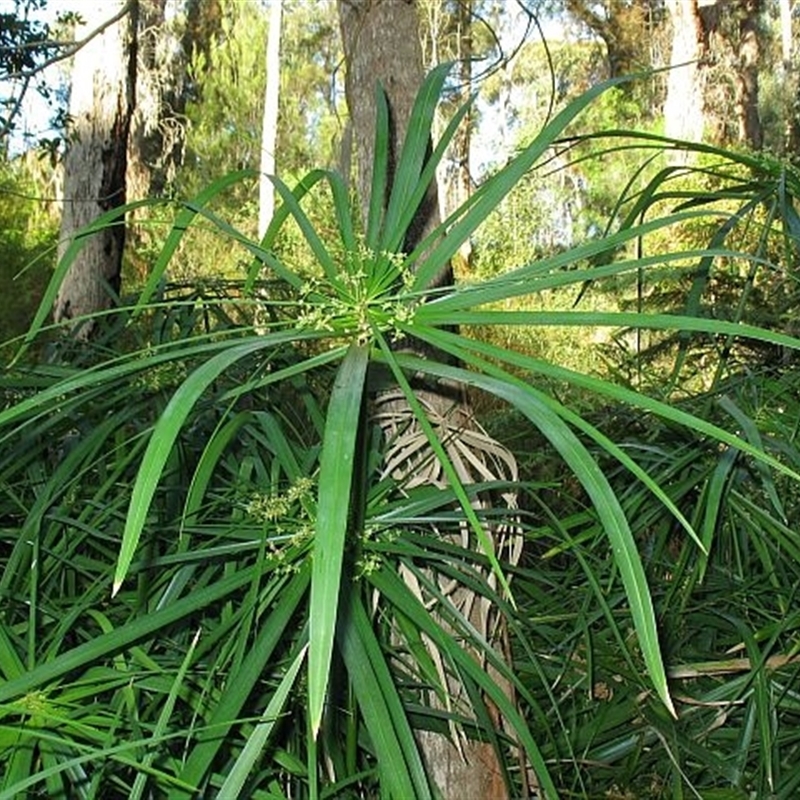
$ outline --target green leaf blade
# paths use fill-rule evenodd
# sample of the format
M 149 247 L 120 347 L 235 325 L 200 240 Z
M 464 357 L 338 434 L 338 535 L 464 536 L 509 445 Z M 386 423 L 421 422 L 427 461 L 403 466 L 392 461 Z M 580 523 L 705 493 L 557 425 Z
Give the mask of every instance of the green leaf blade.
M 309 713 L 313 737 L 317 736 L 321 723 L 328 683 L 337 618 L 338 604 L 350 507 L 349 501 L 356 462 L 356 444 L 369 355 L 368 347 L 354 343 L 348 351 L 337 375 L 330 400 L 320 461 L 319 492 L 313 561 L 310 607 L 309 694 Z

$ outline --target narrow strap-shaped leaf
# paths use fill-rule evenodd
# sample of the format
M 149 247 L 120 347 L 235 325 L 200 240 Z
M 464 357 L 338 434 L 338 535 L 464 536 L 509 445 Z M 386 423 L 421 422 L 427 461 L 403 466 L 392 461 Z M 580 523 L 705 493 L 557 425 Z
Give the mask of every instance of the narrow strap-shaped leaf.
M 607 380 L 579 372 L 477 340 L 468 340 L 444 330 L 416 327 L 408 332 L 439 349 L 459 356 L 468 355 L 464 363 L 482 363 L 490 373 L 493 369 L 490 362 L 477 359 L 470 352 L 485 355 L 490 359 L 559 381 L 565 382 L 605 397 L 657 415 L 693 430 L 702 435 L 736 448 L 795 480 L 800 481 L 800 474 L 769 454 L 755 447 L 747 441 L 710 422 L 676 407 Z M 403 367 L 443 376 L 451 374 L 444 365 L 403 355 L 397 357 Z M 791 337 L 784 337 L 793 347 L 797 347 L 798 340 Z M 765 342 L 783 335 L 771 333 L 769 339 L 763 330 Z M 467 379 L 471 373 L 467 373 L 462 379 L 469 383 Z
M 193 474 L 187 493 L 181 518 L 181 531 L 196 523 L 196 517 L 201 507 L 208 486 L 221 456 L 240 429 L 254 418 L 253 412 L 245 411 L 235 414 L 231 419 L 221 420 L 207 441 Z
M 155 262 L 137 301 L 135 314 L 144 312 L 162 280 L 164 273 L 186 232 L 197 215 L 218 195 L 236 183 L 248 178 L 254 178 L 258 174 L 252 170 L 242 170 L 223 176 L 204 189 L 190 202 L 184 203 L 183 207 L 177 216 L 158 257 Z
M 19 677 L 25 673 L 25 666 L 20 658 L 15 645 L 7 629 L 7 624 L 4 620 L 0 620 L 0 674 L 5 682 Z
M 271 698 L 264 712 L 262 720 L 248 737 L 246 744 L 229 771 L 219 791 L 218 797 L 234 800 L 240 797 L 248 776 L 260 758 L 291 691 L 295 683 L 306 654 L 307 646 L 306 644 L 294 659 Z
M 159 481 L 176 440 L 193 407 L 212 382 L 229 367 L 249 355 L 292 338 L 292 332 L 281 332 L 261 337 L 233 346 L 216 355 L 200 366 L 183 382 L 173 395 L 157 422 L 142 460 L 133 489 L 117 563 L 112 594 L 116 594 L 125 578 L 131 563 Z
M 405 138 L 397 162 L 384 224 L 384 237 L 389 236 L 398 231 L 406 232 L 397 223 L 408 205 L 409 198 L 415 193 L 430 145 L 433 119 L 445 80 L 453 64 L 441 64 L 429 72 L 417 94 L 407 126 Z
M 231 340 L 223 340 L 206 341 L 196 345 L 182 344 L 177 350 L 172 343 L 143 358 L 141 352 L 119 358 L 93 368 L 73 370 L 67 373 L 63 380 L 50 384 L 45 388 L 0 411 L 0 429 L 8 426 L 9 432 L 0 441 L 16 432 L 10 423 L 14 423 L 16 430 L 36 414 L 41 414 L 55 406 L 60 410 L 64 409 L 65 398 L 79 392 L 102 391 L 102 387 L 126 377 L 147 371 L 158 365 L 173 362 L 177 359 L 184 361 L 206 356 L 231 347 Z M 317 338 L 319 334 L 294 330 L 281 334 L 269 334 L 280 337 L 272 342 L 297 340 L 301 338 Z
M 350 347 L 336 377 L 328 408 L 323 445 L 320 460 L 319 489 L 315 535 L 310 608 L 310 637 L 308 689 L 311 735 L 316 738 L 321 722 L 328 686 L 339 599 L 339 594 L 350 508 L 351 490 L 356 457 L 356 442 L 359 426 L 369 352 L 367 347 L 354 343 Z
M 542 401 L 550 404 L 561 417 L 588 435 L 646 486 L 659 501 L 665 506 L 704 553 L 706 552 L 705 545 L 685 516 L 654 479 L 649 476 L 624 450 L 579 415 L 541 394 Z M 501 380 L 512 379 L 510 375 L 486 362 L 477 360 L 467 351 L 449 346 L 445 349 L 456 357 L 463 363 L 470 363 L 487 373 L 497 375 Z M 431 371 L 436 374 L 439 367 L 432 362 L 425 362 L 425 368 L 431 367 Z
M 747 324 L 709 318 L 667 314 L 644 314 L 635 312 L 569 311 L 462 311 L 456 316 L 446 315 L 436 310 L 438 304 L 424 304 L 415 313 L 415 322 L 440 326 L 453 325 L 456 319 L 463 325 L 514 325 L 527 326 L 590 327 L 631 328 L 645 330 L 684 330 L 706 333 L 712 336 L 733 336 L 780 346 L 789 349 L 800 350 L 800 339 L 787 334 Z
M 245 293 L 250 294 L 265 262 L 274 268 L 275 266 L 270 258 L 271 250 L 285 222 L 292 213 L 292 207 L 284 202 L 280 204 L 276 210 L 258 247 L 255 259 L 248 269 L 244 287 Z M 280 183 L 290 191 L 297 203 L 316 185 L 327 177 L 327 170 L 315 169 L 306 174 L 291 190 L 275 176 L 267 176 L 276 186 Z M 277 274 L 281 274 L 279 270 Z
M 392 252 L 398 251 L 404 243 L 405 235 L 411 224 L 431 184 L 436 178 L 436 171 L 457 129 L 472 106 L 474 97 L 462 105 L 453 116 L 444 130 L 430 156 L 426 161 L 413 190 L 406 199 L 406 204 L 400 211 L 394 227 L 386 229 L 382 249 Z M 444 235 L 446 231 L 446 225 L 440 225 L 430 236 L 434 238 Z
M 326 173 L 331 192 L 336 220 L 336 228 L 346 250 L 353 251 L 357 248 L 357 242 L 354 224 L 353 209 L 351 201 L 351 192 L 340 174 L 331 170 Z
M 103 229 L 124 224 L 124 217 L 127 212 L 143 207 L 164 204 L 164 200 L 145 199 L 114 208 L 102 214 L 91 223 L 74 234 L 54 271 L 31 323 L 24 337 L 20 350 L 14 357 L 14 363 L 21 357 L 41 330 L 52 308 L 61 285 L 73 262 L 89 238 Z
M 690 142 L 640 130 L 636 130 L 635 135 L 636 140 L 651 142 L 660 148 L 669 147 L 676 147 L 682 150 L 709 155 L 724 159 L 728 163 L 742 165 L 755 174 L 767 172 L 774 175 L 780 171 L 785 163 L 777 159 L 771 160 L 762 153 L 755 155 L 750 154 L 743 150 L 727 150 L 715 145 L 698 142 Z M 573 143 L 580 141 L 594 141 L 604 139 L 620 138 L 627 140 L 631 139 L 632 133 L 630 129 L 610 129 L 602 131 L 559 140 L 560 144 Z
M 463 207 L 466 211 L 448 228 L 448 235 L 440 239 L 418 270 L 413 288 L 421 289 L 430 284 L 439 272 L 442 264 L 447 262 L 515 186 L 575 117 L 594 101 L 599 95 L 621 81 L 616 79 L 597 85 L 572 102 L 547 124 L 533 142 L 500 171 L 486 181 Z M 431 245 L 427 241 L 425 248 Z
M 164 628 L 231 594 L 252 580 L 251 570 L 242 570 L 231 575 L 206 588 L 200 589 L 160 610 L 135 619 L 112 631 L 101 635 L 64 653 L 5 683 L 0 683 L 0 703 L 4 703 L 72 672 L 92 665 L 105 656 L 115 653 L 155 632 Z
M 296 444 L 288 438 L 283 426 L 274 414 L 270 412 L 257 412 L 253 415 L 259 425 L 259 432 L 264 431 L 264 437 L 269 448 L 274 455 L 277 462 L 286 475 L 292 484 L 305 474 L 298 460 L 298 454 L 296 450 Z
M 506 694 L 504 689 L 494 678 L 450 632 L 442 628 L 428 610 L 408 589 L 400 578 L 391 570 L 381 569 L 370 574 L 369 580 L 382 595 L 411 619 L 418 628 L 433 641 L 435 645 L 493 701 L 527 753 L 543 792 L 543 800 L 557 800 L 558 794 L 544 758 L 525 719 Z M 494 667 L 499 670 L 512 685 L 518 684 L 517 678 L 499 663 L 494 663 Z
M 154 744 L 162 739 L 168 732 L 168 725 L 176 704 L 180 690 L 184 682 L 198 642 L 200 637 L 201 629 L 198 629 L 184 657 L 173 681 L 166 699 L 159 714 L 150 742 L 145 744 L 143 748 L 146 753 L 143 760 L 143 765 L 149 768 L 158 753 Z M 146 774 L 143 770 L 137 776 L 131 792 L 130 800 L 141 800 L 146 788 Z
M 616 248 L 648 234 L 680 224 L 709 219 L 709 211 L 686 211 L 645 222 L 610 235 L 600 240 L 592 240 L 578 246 L 512 270 L 480 283 L 457 288 L 431 304 L 449 310 L 468 308 L 508 299 L 563 285 L 574 285 L 580 282 L 638 270 L 644 267 L 706 256 L 744 258 L 742 254 L 730 250 L 705 248 L 691 251 L 645 256 L 581 270 L 574 270 L 575 264 L 603 253 L 609 248 Z M 766 260 L 747 255 L 748 259 L 768 264 Z M 716 216 L 726 217 L 730 215 L 720 213 Z M 570 272 L 564 272 L 562 268 L 569 268 Z
M 286 630 L 307 590 L 309 579 L 309 569 L 302 569 L 282 590 L 279 601 L 271 612 L 262 618 L 260 631 L 237 672 L 231 676 L 191 750 L 179 778 L 184 783 L 198 788 L 211 767 L 218 752 L 225 744 L 225 739 L 254 687 L 260 678 L 276 648 L 285 637 Z M 189 795 L 177 787 L 169 796 L 171 800 L 185 800 Z
M 704 509 L 702 532 L 702 539 L 705 549 L 705 554 L 699 559 L 697 574 L 697 580 L 700 584 L 704 579 L 708 564 L 708 555 L 711 551 L 720 519 L 723 515 L 725 502 L 730 485 L 729 481 L 731 473 L 739 456 L 738 450 L 728 447 L 723 452 L 713 472 L 707 481 L 703 491 Z
M 79 746 L 75 741 L 71 742 L 72 748 L 81 755 L 72 755 L 72 750 L 65 751 L 64 736 L 42 728 L 36 731 L 35 743 L 42 751 L 42 769 L 29 770 L 24 778 L 7 788 L 0 789 L 0 800 L 14 800 L 31 795 L 24 791 L 43 782 L 47 788 L 50 779 L 63 774 L 74 776 L 87 773 L 83 765 L 103 763 L 109 765 L 120 764 L 126 772 L 145 769 L 161 784 L 174 784 L 176 780 L 167 773 L 151 766 L 147 768 L 137 759 L 135 752 L 144 742 L 140 739 L 126 740 L 122 743 L 106 747 Z M 53 789 L 45 792 L 44 796 L 64 796 L 64 783 L 60 781 L 49 785 Z M 166 749 L 181 735 L 172 733 L 148 744 L 163 744 Z M 72 782 L 70 798 L 92 798 L 100 796 L 98 792 L 76 794 L 76 784 Z M 82 779 L 78 785 L 85 787 L 88 781 Z M 24 748 L 14 751 L 25 753 Z
M 765 452 L 763 441 L 756 422 L 741 410 L 730 397 L 723 395 L 718 400 L 719 405 L 736 420 L 748 442 L 760 452 Z M 788 518 L 774 482 L 766 464 L 762 460 L 757 460 L 754 465 L 761 477 L 763 487 L 773 507 L 784 523 L 788 522 Z
M 616 495 L 593 457 L 568 426 L 545 400 L 541 392 L 509 376 L 503 380 L 457 368 L 437 367 L 427 367 L 449 377 L 480 388 L 510 403 L 525 415 L 552 444 L 579 480 L 591 499 L 611 544 L 614 558 L 620 572 L 629 602 L 631 613 L 641 646 L 644 660 L 659 697 L 674 716 L 675 712 L 668 688 L 666 674 L 661 654 L 652 600 L 633 536 L 622 508 Z
M 670 696 L 659 641 L 654 609 L 643 566 L 638 554 L 636 543 L 619 500 L 595 460 L 565 423 L 532 392 L 525 392 L 498 382 L 493 392 L 511 402 L 531 420 L 550 441 L 579 480 L 591 499 L 611 544 L 613 556 L 620 572 L 645 663 L 658 695 L 673 716 L 677 715 Z
M 346 184 L 340 175 L 331 170 L 315 169 L 303 177 L 292 189 L 284 182 L 275 176 L 268 176 L 281 196 L 282 202 L 274 214 L 261 242 L 256 244 L 246 239 L 239 242 L 254 254 L 255 259 L 249 269 L 245 283 L 245 293 L 251 292 L 261 270 L 262 263 L 266 263 L 280 277 L 297 288 L 303 280 L 272 254 L 271 250 L 283 225 L 290 216 L 294 218 L 329 280 L 336 279 L 337 269 L 335 262 L 300 204 L 301 200 L 320 182 L 327 181 L 331 190 L 338 231 L 346 249 L 353 249 L 356 244 L 350 197 Z M 230 226 L 218 220 L 220 228 L 230 233 Z
M 375 750 L 383 791 L 382 796 L 399 800 L 414 798 L 421 800 L 431 797 L 430 788 L 417 745 L 392 676 L 359 595 L 354 591 L 347 602 L 347 624 L 339 627 L 337 638 L 355 693 L 362 714 Z
M 250 291 L 255 280 L 264 264 L 270 268 L 278 278 L 297 288 L 302 284 L 302 279 L 293 271 L 287 267 L 269 250 L 239 231 L 230 223 L 219 215 L 205 208 L 197 208 L 197 213 L 202 216 L 216 227 L 219 232 L 229 239 L 231 243 L 236 243 L 249 252 L 255 259 L 257 267 L 253 273 L 253 280 L 245 283 L 245 290 Z
M 329 281 L 335 281 L 338 273 L 338 267 L 307 215 L 300 205 L 294 194 L 284 182 L 274 177 L 271 179 L 281 197 L 283 203 L 294 218 L 305 239 Z
M 492 569 L 509 600 L 513 603 L 510 586 L 496 555 L 493 541 L 479 520 L 466 489 L 445 449 L 443 442 L 439 438 L 407 379 L 400 367 L 394 353 L 380 334 L 377 334 L 381 347 L 382 355 L 390 368 L 419 424 L 422 429 L 434 455 L 441 465 L 447 477 L 449 485 L 457 498 L 460 506 L 478 540 L 482 551 L 489 561 Z
M 691 287 L 684 302 L 684 316 L 699 317 L 703 315 L 702 302 L 712 278 L 712 269 L 715 259 L 712 253 L 701 257 L 695 269 Z M 758 207 L 766 196 L 764 195 L 753 199 L 721 224 L 710 240 L 709 249 L 719 248 L 746 215 Z M 679 345 L 671 375 L 667 380 L 665 390 L 667 394 L 677 388 L 684 372 L 684 367 L 688 358 L 691 340 L 686 331 L 682 330 L 678 334 Z

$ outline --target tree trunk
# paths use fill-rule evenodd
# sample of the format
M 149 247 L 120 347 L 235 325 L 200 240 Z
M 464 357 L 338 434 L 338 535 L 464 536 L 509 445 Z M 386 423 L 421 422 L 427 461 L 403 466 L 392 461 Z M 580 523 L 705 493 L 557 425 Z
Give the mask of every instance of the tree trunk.
M 346 92 L 351 118 L 356 186 L 365 216 L 371 188 L 371 169 L 374 153 L 376 82 L 380 82 L 386 92 L 389 105 L 392 137 L 389 170 L 390 180 L 407 128 L 414 100 L 424 76 L 416 3 L 411 0 L 338 0 L 346 67 Z M 459 743 L 439 733 L 419 730 L 418 739 L 431 777 L 444 799 L 485 798 L 500 800 L 508 796 L 497 755 L 490 744 L 464 740 Z M 443 439 L 468 436 L 476 427 L 463 394 L 451 386 L 439 392 L 429 389 L 420 390 L 417 394 L 434 426 L 441 431 Z M 406 244 L 407 252 L 441 222 L 435 181 L 420 208 Z M 390 437 L 393 426 L 403 429 L 410 416 L 401 396 L 388 391 L 376 403 L 376 418 Z M 489 613 L 472 597 L 459 596 L 458 603 L 470 619 Z M 451 271 L 437 280 L 438 286 L 452 283 Z M 463 690 L 451 684 L 448 688 L 456 698 Z M 413 464 L 407 468 L 414 478 Z M 468 591 L 460 588 L 461 596 Z
M 705 35 L 697 0 L 668 0 L 667 5 L 672 23 L 672 44 L 666 101 L 664 107 L 665 133 L 668 137 L 697 143 L 702 140 L 705 120 L 704 107 L 704 69 L 701 63 L 706 51 Z
M 214 67 L 212 55 L 212 45 L 220 40 L 222 29 L 223 11 L 220 0 L 186 0 L 184 10 L 186 19 L 181 42 L 181 48 L 188 63 L 192 63 L 197 56 L 202 56 L 201 71 L 206 72 Z M 200 75 L 190 75 L 190 80 L 199 80 Z
M 136 99 L 129 140 L 126 194 L 130 200 L 162 195 L 174 179 L 176 169 L 182 164 L 185 139 L 185 126 L 183 120 L 185 105 L 184 76 L 186 69 L 185 57 L 180 54 L 179 39 L 169 27 L 165 15 L 166 0 L 138 0 L 137 30 Z
M 64 207 L 62 216 L 60 256 L 76 232 L 92 222 L 102 213 L 126 203 L 127 144 L 135 100 L 136 39 L 135 5 L 132 11 L 80 49 L 74 59 L 69 112 L 73 120 L 71 132 L 75 138 L 67 150 L 64 165 Z M 124 222 L 120 222 L 89 237 L 73 262 L 59 290 L 54 309 L 55 321 L 72 320 L 111 308 L 119 291 L 122 256 L 125 237 Z M 99 22 L 119 12 L 124 5 L 123 0 L 95 0 L 93 4 L 83 3 L 80 10 L 86 22 L 77 33 L 78 38 L 96 27 Z M 81 340 L 89 337 L 97 322 L 93 320 L 74 326 L 73 331 Z
M 180 46 L 181 40 L 166 16 L 166 0 L 138 0 L 136 26 L 136 102 L 131 122 L 128 140 L 125 194 L 128 201 L 167 195 L 184 158 L 186 133 L 185 117 L 187 60 Z M 128 215 L 127 227 L 128 245 L 126 262 L 140 280 L 146 279 L 150 266 L 149 260 L 138 255 L 158 244 L 152 228 L 139 222 L 148 219 L 149 209 L 136 209 Z
M 781 35 L 781 48 L 783 69 L 788 71 L 791 67 L 792 59 L 792 0 L 779 0 L 780 25 Z
M 266 81 L 262 127 L 260 176 L 259 185 L 259 218 L 258 235 L 260 240 L 264 235 L 274 212 L 274 187 L 268 176 L 275 174 L 275 154 L 277 138 L 280 86 L 280 50 L 282 7 L 282 0 L 271 0 L 268 35 L 266 51 Z
M 346 65 L 345 87 L 352 127 L 356 190 L 363 203 L 368 202 L 371 188 L 376 106 L 375 91 L 378 81 L 382 84 L 389 98 L 393 141 L 389 168 L 391 181 L 394 163 L 407 128 L 416 93 L 424 78 L 422 55 L 419 39 L 416 3 L 408 0 L 338 0 Z M 431 186 L 429 198 L 418 216 L 423 219 L 426 228 L 431 230 L 440 222 L 435 200 L 436 186 Z
M 588 0 L 565 0 L 565 6 L 568 12 L 601 38 L 606 48 L 608 64 L 608 73 L 611 78 L 629 75 L 642 69 L 649 62 L 646 57 L 648 12 L 652 11 L 653 7 L 649 0 L 606 0 L 602 4 Z
M 762 129 L 759 111 L 759 59 L 760 53 L 759 30 L 759 19 L 762 8 L 762 0 L 743 0 L 740 4 L 738 58 L 736 111 L 738 123 L 738 137 L 740 142 L 755 150 L 760 150 L 762 146 Z
M 790 159 L 796 164 L 800 161 L 800 82 L 797 77 L 797 70 L 793 68 L 795 61 L 795 54 L 793 50 L 793 23 L 792 4 L 791 0 L 780 0 L 781 35 L 782 43 L 783 71 L 783 79 L 788 85 L 789 104 L 785 132 L 785 147 Z
M 452 141 L 454 165 L 447 207 L 448 212 L 463 205 L 472 195 L 471 146 L 472 120 L 469 112 Z M 459 74 L 458 104 L 462 104 L 470 99 L 472 88 L 473 30 L 472 10 L 473 0 L 462 0 L 458 5 L 456 13 Z M 457 267 L 463 275 L 469 273 L 472 253 L 470 243 L 466 240 L 459 249 Z

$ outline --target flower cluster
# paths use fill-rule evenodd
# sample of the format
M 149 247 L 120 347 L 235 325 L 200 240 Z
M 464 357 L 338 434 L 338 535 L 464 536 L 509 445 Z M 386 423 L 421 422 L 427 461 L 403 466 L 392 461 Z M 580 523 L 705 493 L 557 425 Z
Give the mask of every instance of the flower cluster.
M 362 244 L 358 249 L 344 252 L 340 259 L 341 268 L 334 280 L 327 280 L 320 277 L 311 278 L 301 287 L 300 308 L 296 322 L 297 328 L 328 333 L 347 338 L 355 338 L 363 345 L 372 338 L 375 330 L 390 331 L 394 337 L 402 336 L 401 327 L 410 323 L 414 315 L 414 305 L 397 290 L 401 287 L 409 289 L 413 281 L 413 275 L 402 253 L 375 252 Z
M 279 494 L 264 494 L 256 493 L 249 500 L 246 511 L 249 517 L 264 523 L 278 521 L 288 516 L 297 502 L 309 496 L 314 485 L 314 481 L 308 477 L 301 477 L 284 492 Z
M 314 522 L 308 510 L 308 505 L 302 502 L 311 496 L 315 482 L 309 477 L 301 477 L 281 493 L 255 493 L 251 495 L 245 509 L 248 516 L 265 527 L 269 551 L 268 558 L 277 569 L 289 572 L 295 571 L 299 566 L 295 556 L 314 536 Z

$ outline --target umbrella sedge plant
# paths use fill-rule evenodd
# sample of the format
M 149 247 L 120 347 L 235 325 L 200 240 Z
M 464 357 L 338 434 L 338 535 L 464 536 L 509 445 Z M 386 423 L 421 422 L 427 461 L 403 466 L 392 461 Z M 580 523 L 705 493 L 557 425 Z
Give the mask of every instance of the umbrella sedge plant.
M 35 788 L 51 797 L 322 797 L 377 790 L 387 799 L 436 796 L 414 729 L 462 730 L 496 748 L 511 795 L 527 780 L 549 799 L 560 793 L 548 767 L 553 737 L 535 735 L 553 724 L 510 666 L 424 569 L 430 565 L 514 618 L 514 585 L 489 533 L 490 516 L 473 503 L 482 487 L 463 482 L 447 443 L 414 392 L 419 380 L 472 387 L 517 410 L 535 426 L 584 491 L 610 545 L 654 703 L 674 716 L 651 592 L 623 504 L 599 465 L 598 448 L 657 500 L 701 553 L 709 548 L 657 480 L 596 426 L 542 388 L 552 378 L 664 419 L 796 480 L 800 476 L 752 440 L 639 392 L 459 334 L 459 324 L 627 326 L 751 339 L 794 349 L 800 341 L 762 328 L 682 315 L 497 312 L 491 305 L 544 290 L 638 272 L 658 264 L 728 257 L 723 245 L 649 258 L 615 256 L 644 237 L 717 212 L 687 204 L 657 216 L 631 215 L 602 237 L 480 283 L 428 289 L 456 251 L 608 85 L 596 86 L 553 117 L 538 136 L 410 253 L 402 242 L 467 107 L 458 111 L 429 153 L 433 117 L 449 68 L 432 70 L 419 93 L 387 198 L 389 122 L 386 100 L 379 91 L 373 189 L 365 226 L 344 179 L 332 171 L 314 170 L 293 188 L 273 179 L 282 201 L 262 242 L 248 239 L 213 210 L 213 201 L 247 173 L 228 176 L 180 206 L 150 275 L 136 300 L 107 316 L 107 337 L 83 365 L 60 361 L 25 367 L 24 352 L 42 333 L 59 284 L 91 231 L 121 222 L 125 209 L 111 211 L 74 239 L 58 267 L 17 361 L 4 375 L 0 469 L 7 520 L 0 594 L 11 603 L 0 619 L 0 734 L 3 738 L 1 800 Z M 375 379 L 392 382 L 415 416 L 448 487 L 400 487 L 380 469 L 385 445 L 367 411 Z M 184 237 L 201 221 L 248 254 L 252 265 L 240 291 L 219 302 L 197 293 L 169 294 L 167 271 Z M 280 252 L 281 232 L 296 224 L 316 264 L 313 273 L 299 271 Z M 320 191 L 329 191 L 335 212 L 335 235 L 317 230 L 303 207 Z M 449 675 L 457 677 L 469 709 L 447 700 Z M 403 339 L 425 342 L 439 358 L 402 351 Z M 463 546 L 435 533 L 448 527 L 470 533 Z M 265 281 L 283 286 L 278 297 L 264 292 Z M 512 766 L 517 751 L 525 752 L 522 770 Z M 114 346 L 120 331 L 131 348 Z M 519 705 L 500 687 L 512 685 Z M 443 702 L 426 706 L 427 692 Z

